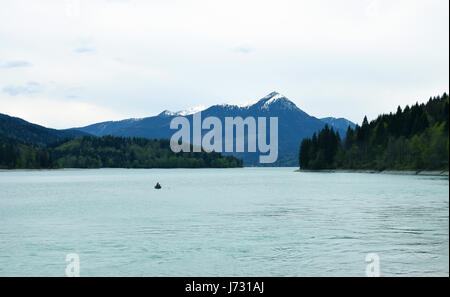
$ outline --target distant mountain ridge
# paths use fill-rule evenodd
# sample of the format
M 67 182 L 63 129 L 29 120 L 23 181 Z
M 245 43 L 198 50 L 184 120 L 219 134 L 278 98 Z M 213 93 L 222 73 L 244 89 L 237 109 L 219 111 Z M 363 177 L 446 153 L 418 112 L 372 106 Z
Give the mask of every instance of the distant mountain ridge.
M 223 126 L 225 117 L 240 117 L 245 118 L 249 116 L 258 117 L 278 117 L 279 121 L 279 137 L 278 144 L 279 146 L 278 161 L 271 166 L 298 166 L 298 149 L 303 138 L 310 137 L 315 133 L 319 131 L 327 124 L 337 130 L 341 135 L 345 135 L 348 126 L 354 128 L 355 124 L 345 119 L 326 118 L 320 119 L 309 115 L 298 107 L 286 97 L 281 94 L 276 92 L 272 92 L 255 103 L 243 106 L 227 104 L 214 105 L 207 108 L 192 109 L 180 112 L 173 112 L 166 110 L 155 116 L 138 119 L 128 119 L 120 121 L 111 121 L 98 123 L 84 127 L 73 129 L 97 136 L 112 135 L 116 136 L 129 137 L 162 138 L 170 139 L 175 131 L 170 129 L 170 122 L 174 117 L 182 115 L 186 117 L 190 122 L 192 128 L 192 122 L 193 114 L 201 110 L 202 114 L 202 118 L 212 116 L 220 118 Z M 245 166 L 258 166 L 258 154 L 252 153 L 233 153 L 232 155 L 243 159 Z M 208 131 L 201 131 L 205 133 Z
M 334 128 L 334 130 L 341 131 L 342 131 L 346 130 L 349 126 L 353 129 L 357 128 L 356 127 L 356 124 L 344 118 L 337 118 L 331 117 L 327 117 L 325 118 L 321 118 L 320 120 L 326 123 L 330 128 Z M 341 134 L 341 137 L 345 136 L 345 134 Z
M 88 133 L 74 129 L 58 130 L 44 127 L 36 124 L 31 123 L 19 118 L 6 115 L 0 113 L 0 137 L 8 138 L 19 142 L 42 145 L 53 143 L 61 140 L 90 135 Z

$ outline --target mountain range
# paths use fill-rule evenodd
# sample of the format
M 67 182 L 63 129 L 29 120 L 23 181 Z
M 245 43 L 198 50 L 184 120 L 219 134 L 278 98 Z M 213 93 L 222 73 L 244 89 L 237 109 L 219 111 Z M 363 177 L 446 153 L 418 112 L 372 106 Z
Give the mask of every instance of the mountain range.
M 110 121 L 98 123 L 83 127 L 61 130 L 53 129 L 30 123 L 22 119 L 0 113 L 0 136 L 24 143 L 47 145 L 58 141 L 91 135 L 96 136 L 110 135 L 124 137 L 140 137 L 154 139 L 170 139 L 175 131 L 170 129 L 170 123 L 173 118 L 179 116 L 185 116 L 191 124 L 192 129 L 193 114 L 201 111 L 203 119 L 210 116 L 220 118 L 223 127 L 225 117 L 240 117 L 245 118 L 250 116 L 255 117 L 278 117 L 278 160 L 270 166 L 298 166 L 298 153 L 300 144 L 303 139 L 309 137 L 320 130 L 327 124 L 343 137 L 348 127 L 355 128 L 355 124 L 346 119 L 329 117 L 320 119 L 309 115 L 284 96 L 275 91 L 254 103 L 242 106 L 227 104 L 214 105 L 207 108 L 192 108 L 184 111 L 174 112 L 166 110 L 155 116 L 137 119 L 127 119 L 119 121 Z M 230 154 L 243 160 L 245 166 L 259 166 L 259 153 L 232 153 Z M 203 135 L 208 131 L 202 130 Z
M 278 117 L 278 160 L 269 166 L 298 166 L 298 153 L 300 144 L 303 139 L 309 137 L 320 130 L 327 124 L 344 137 L 348 127 L 355 128 L 355 124 L 346 119 L 329 117 L 320 119 L 309 115 L 284 96 L 274 91 L 254 103 L 242 106 L 227 104 L 214 105 L 207 108 L 192 108 L 184 111 L 174 112 L 166 110 L 155 116 L 137 119 L 127 119 L 119 121 L 110 121 L 98 123 L 83 127 L 61 130 L 53 129 L 30 123 L 22 119 L 0 113 L 0 136 L 24 143 L 47 145 L 55 142 L 89 135 L 100 136 L 110 135 L 124 137 L 140 137 L 154 139 L 170 139 L 175 131 L 170 129 L 170 123 L 173 118 L 179 116 L 184 116 L 189 120 L 192 129 L 193 115 L 201 111 L 203 119 L 210 116 L 220 118 L 223 127 L 225 117 L 240 117 L 245 118 L 250 116 L 255 117 Z M 259 153 L 229 153 L 243 160 L 245 166 L 259 166 Z M 203 135 L 208 131 L 202 130 Z
M 181 115 L 186 117 L 192 125 L 193 114 L 201 111 L 202 118 L 213 116 L 221 119 L 223 127 L 225 117 L 240 117 L 245 118 L 249 116 L 255 117 L 278 117 L 278 129 L 279 133 L 278 144 L 278 160 L 270 166 L 298 166 L 298 152 L 300 144 L 303 138 L 311 137 L 314 132 L 318 132 L 327 124 L 344 136 L 349 126 L 354 129 L 355 124 L 346 119 L 329 117 L 321 119 L 309 115 L 284 96 L 276 92 L 272 92 L 255 103 L 243 106 L 227 104 L 214 105 L 202 110 L 194 109 L 178 112 L 173 112 L 166 110 L 155 116 L 138 119 L 128 119 L 120 121 L 111 121 L 98 123 L 83 127 L 75 128 L 69 131 L 77 131 L 97 136 L 111 135 L 125 137 L 163 138 L 170 139 L 176 130 L 170 130 L 170 123 L 173 118 Z M 245 166 L 260 166 L 258 159 L 259 154 L 251 153 L 231 153 L 237 157 L 243 159 Z M 203 135 L 208 131 L 202 131 Z

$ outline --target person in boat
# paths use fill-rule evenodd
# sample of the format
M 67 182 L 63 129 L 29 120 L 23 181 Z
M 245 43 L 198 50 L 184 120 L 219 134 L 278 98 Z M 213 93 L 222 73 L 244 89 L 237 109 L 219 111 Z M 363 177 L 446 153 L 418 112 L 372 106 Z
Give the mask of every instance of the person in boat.
M 156 185 L 155 184 L 155 189 L 161 189 L 162 188 L 160 184 L 159 183 L 158 181 Z

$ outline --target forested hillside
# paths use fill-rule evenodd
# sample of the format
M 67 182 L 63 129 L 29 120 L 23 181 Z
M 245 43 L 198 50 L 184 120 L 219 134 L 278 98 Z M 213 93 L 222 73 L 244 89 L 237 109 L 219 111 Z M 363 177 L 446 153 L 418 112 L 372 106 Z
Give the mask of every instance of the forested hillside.
M 13 117 L 0 113 L 0 135 L 5 138 L 7 138 L 21 142 L 35 144 L 48 144 L 53 142 L 75 138 L 75 137 L 88 136 L 88 133 L 72 129 L 64 130 L 51 129 L 31 123 L 19 118 Z
M 123 138 L 110 136 L 98 137 L 87 136 L 66 141 L 57 142 L 48 146 L 33 144 L 28 144 L 0 136 L 0 168 L 14 169 L 19 168 L 100 168 L 104 167 L 115 168 L 219 168 L 242 167 L 242 161 L 231 156 L 225 157 L 218 153 L 173 153 L 170 147 L 169 140 L 154 140 L 139 138 Z
M 299 155 L 300 168 L 305 169 L 368 169 L 383 170 L 387 169 L 400 170 L 448 170 L 449 158 L 449 96 L 445 94 L 432 98 L 425 104 L 416 104 L 410 107 L 406 106 L 403 110 L 400 106 L 395 113 L 384 114 L 369 123 L 366 116 L 361 126 L 357 126 L 354 130 L 349 128 L 343 141 L 339 134 L 327 126 L 311 138 L 305 139 L 301 143 Z

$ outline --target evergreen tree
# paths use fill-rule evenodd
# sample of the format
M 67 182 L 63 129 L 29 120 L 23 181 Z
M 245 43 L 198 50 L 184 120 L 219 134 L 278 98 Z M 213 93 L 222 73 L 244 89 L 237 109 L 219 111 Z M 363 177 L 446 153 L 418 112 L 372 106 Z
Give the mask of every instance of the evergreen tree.
M 310 139 L 304 139 L 300 148 L 299 159 L 302 169 L 324 169 L 335 168 L 358 169 L 406 169 L 410 170 L 431 169 L 437 170 L 448 169 L 449 159 L 449 96 L 445 93 L 441 96 L 433 97 L 425 104 L 416 104 L 411 107 L 407 106 L 403 109 L 399 106 L 396 113 L 384 114 L 369 123 L 366 115 L 363 120 L 362 126 L 357 125 L 353 131 L 350 127 L 346 132 L 345 139 L 341 142 L 339 135 L 327 126 Z

